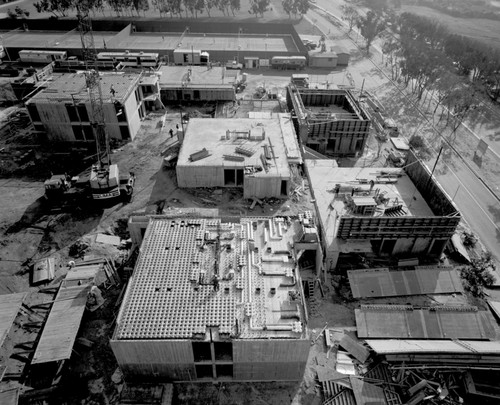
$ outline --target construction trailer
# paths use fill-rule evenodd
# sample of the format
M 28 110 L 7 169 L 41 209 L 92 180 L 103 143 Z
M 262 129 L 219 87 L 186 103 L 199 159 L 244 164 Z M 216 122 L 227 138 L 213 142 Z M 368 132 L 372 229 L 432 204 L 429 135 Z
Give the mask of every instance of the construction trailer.
M 73 142 L 77 141 L 90 142 L 95 142 L 91 122 L 92 113 L 84 75 L 80 73 L 67 73 L 56 77 L 43 89 L 28 100 L 26 106 L 32 122 L 36 131 L 45 132 L 49 140 L 54 141 Z M 103 73 L 101 77 L 103 108 L 106 127 L 109 137 L 122 140 L 133 140 L 138 131 L 142 120 L 150 110 L 160 106 L 158 78 L 157 74 Z
M 303 144 L 312 149 L 326 155 L 335 157 L 358 156 L 362 154 L 369 135 L 371 121 L 364 109 L 348 90 L 340 89 L 328 83 L 309 84 L 309 88 L 300 87 L 290 84 L 287 88 L 287 105 L 289 110 L 293 112 L 293 121 L 297 132 Z
M 140 222 L 133 221 L 131 232 L 136 244 L 141 243 L 140 253 L 117 318 L 116 328 L 110 343 L 118 363 L 127 381 L 296 381 L 302 378 L 310 347 L 310 340 L 307 335 L 305 304 L 293 243 L 302 241 L 305 226 L 303 214 L 302 220 L 282 217 L 264 218 L 176 218 L 153 216 L 147 219 L 145 233 Z
M 209 53 L 196 49 L 175 49 L 173 52 L 174 64 L 179 65 L 207 65 L 209 62 Z
M 187 125 L 176 168 L 178 186 L 182 188 L 217 187 L 242 187 L 244 198 L 287 197 L 294 181 L 293 168 L 302 163 L 301 155 L 289 113 L 273 115 L 266 118 L 216 119 L 191 119 Z
M 305 165 L 320 222 L 320 226 L 327 269 L 335 269 L 340 255 L 349 253 L 374 254 L 384 256 L 421 257 L 438 259 L 455 231 L 461 219 L 459 211 L 437 182 L 430 175 L 429 170 L 409 151 L 405 169 L 391 168 L 338 168 L 334 160 L 305 160 Z
M 228 70 L 224 67 L 209 66 L 163 66 L 159 69 L 160 77 L 160 89 L 161 99 L 163 104 L 175 103 L 177 104 L 181 101 L 200 101 L 204 102 L 209 101 L 230 101 L 235 99 L 235 88 L 241 81 L 240 70 Z
M 309 67 L 329 68 L 336 67 L 338 63 L 338 55 L 334 52 L 315 52 L 309 54 Z

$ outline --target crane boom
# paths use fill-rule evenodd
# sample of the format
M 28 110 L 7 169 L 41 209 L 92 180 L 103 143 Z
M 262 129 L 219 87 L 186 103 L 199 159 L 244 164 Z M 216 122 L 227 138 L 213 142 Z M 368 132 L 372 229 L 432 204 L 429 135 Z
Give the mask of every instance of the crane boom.
M 107 165 L 109 168 L 110 162 L 109 143 L 106 129 L 103 105 L 102 91 L 99 78 L 100 78 L 96 63 L 97 57 L 92 29 L 91 20 L 87 10 L 78 9 L 78 20 L 80 36 L 82 44 L 82 53 L 85 66 L 85 75 L 86 85 L 89 96 L 91 108 L 91 125 L 95 136 L 99 167 L 103 170 L 102 154 L 104 148 L 107 158 Z
M 114 198 L 120 196 L 120 179 L 118 166 L 115 164 L 111 164 L 110 157 L 109 142 L 104 113 L 102 92 L 99 73 L 96 62 L 97 58 L 91 21 L 88 7 L 77 6 L 78 24 L 82 46 L 82 53 L 85 66 L 85 81 L 90 103 L 90 122 L 96 143 L 98 162 L 92 166 L 90 178 L 90 187 L 93 199 L 98 200 L 105 200 Z M 103 163 L 102 154 L 105 150 L 107 161 Z

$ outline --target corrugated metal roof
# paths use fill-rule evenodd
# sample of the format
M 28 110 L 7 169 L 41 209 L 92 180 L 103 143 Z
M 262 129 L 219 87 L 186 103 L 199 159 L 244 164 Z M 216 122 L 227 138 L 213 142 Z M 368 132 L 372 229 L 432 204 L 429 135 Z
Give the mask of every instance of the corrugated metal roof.
M 469 339 L 488 340 L 495 337 L 494 320 L 491 314 L 487 311 L 479 311 L 474 308 L 445 306 L 421 309 L 415 309 L 411 306 L 383 305 L 368 305 L 355 310 L 358 337 L 363 338 L 414 338 L 443 339 Z
M 443 353 L 466 354 L 474 353 L 477 354 L 500 354 L 500 341 L 480 341 L 460 340 L 456 341 L 446 340 L 422 340 L 404 339 L 406 340 L 391 339 L 379 340 L 367 339 L 366 343 L 378 354 L 418 353 Z
M 18 293 L 12 294 L 0 295 L 0 346 L 2 345 L 15 319 L 25 297 L 27 293 Z
M 352 293 L 354 298 L 380 297 L 413 295 L 450 293 L 462 291 L 462 285 L 458 274 L 453 267 L 445 266 L 421 266 L 411 270 L 396 270 L 392 271 L 387 268 L 349 270 L 348 275 Z

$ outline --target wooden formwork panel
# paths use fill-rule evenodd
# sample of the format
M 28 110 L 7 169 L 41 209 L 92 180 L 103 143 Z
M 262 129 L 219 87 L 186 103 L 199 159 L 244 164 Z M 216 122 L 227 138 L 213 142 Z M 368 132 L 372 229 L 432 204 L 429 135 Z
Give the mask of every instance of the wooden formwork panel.
M 448 238 L 452 236 L 457 226 L 460 221 L 460 217 L 371 217 L 367 218 L 361 217 L 345 217 L 340 219 L 337 235 L 337 237 L 344 239 L 391 238 L 415 238 L 419 237 L 434 238 Z
M 191 341 L 175 340 L 111 340 L 110 345 L 120 366 L 133 364 L 138 365 L 167 364 L 189 364 L 194 363 L 194 359 L 192 350 Z
M 233 342 L 233 359 L 234 363 L 278 362 L 303 362 L 307 361 L 310 347 L 310 342 L 305 339 L 273 339 L 271 340 L 238 340 Z
M 265 380 L 274 381 L 298 381 L 302 379 L 305 368 L 306 362 L 288 362 L 284 363 L 266 362 L 261 362 L 257 363 L 234 363 L 233 368 L 233 380 L 245 381 L 252 380 L 261 381 Z
M 123 373 L 126 380 L 136 382 L 150 382 L 155 380 L 162 381 L 168 380 L 177 381 L 191 381 L 196 379 L 195 369 L 194 364 L 165 364 L 154 363 L 150 364 L 120 364 L 120 368 Z

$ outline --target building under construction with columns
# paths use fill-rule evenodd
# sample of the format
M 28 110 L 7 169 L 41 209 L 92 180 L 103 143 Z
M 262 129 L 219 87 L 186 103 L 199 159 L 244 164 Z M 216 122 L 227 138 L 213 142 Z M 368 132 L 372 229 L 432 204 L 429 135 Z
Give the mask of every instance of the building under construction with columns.
M 371 120 L 363 108 L 353 96 L 349 90 L 341 89 L 327 83 L 326 85 L 318 84 L 314 88 L 298 87 L 291 83 L 287 88 L 287 108 L 293 112 L 295 129 L 303 144 L 323 154 L 334 157 L 360 156 L 363 152 L 369 136 Z
M 302 378 L 311 343 L 306 330 L 307 314 L 294 244 L 300 245 L 300 249 L 317 247 L 318 239 L 311 213 L 307 212 L 294 219 L 288 217 L 225 219 L 143 217 L 130 220 L 129 225 L 133 240 L 142 239 L 140 252 L 133 275 L 129 282 L 117 320 L 116 330 L 111 340 L 111 347 L 126 379 L 150 381 L 155 378 L 160 381 L 226 380 L 243 381 L 296 381 Z

